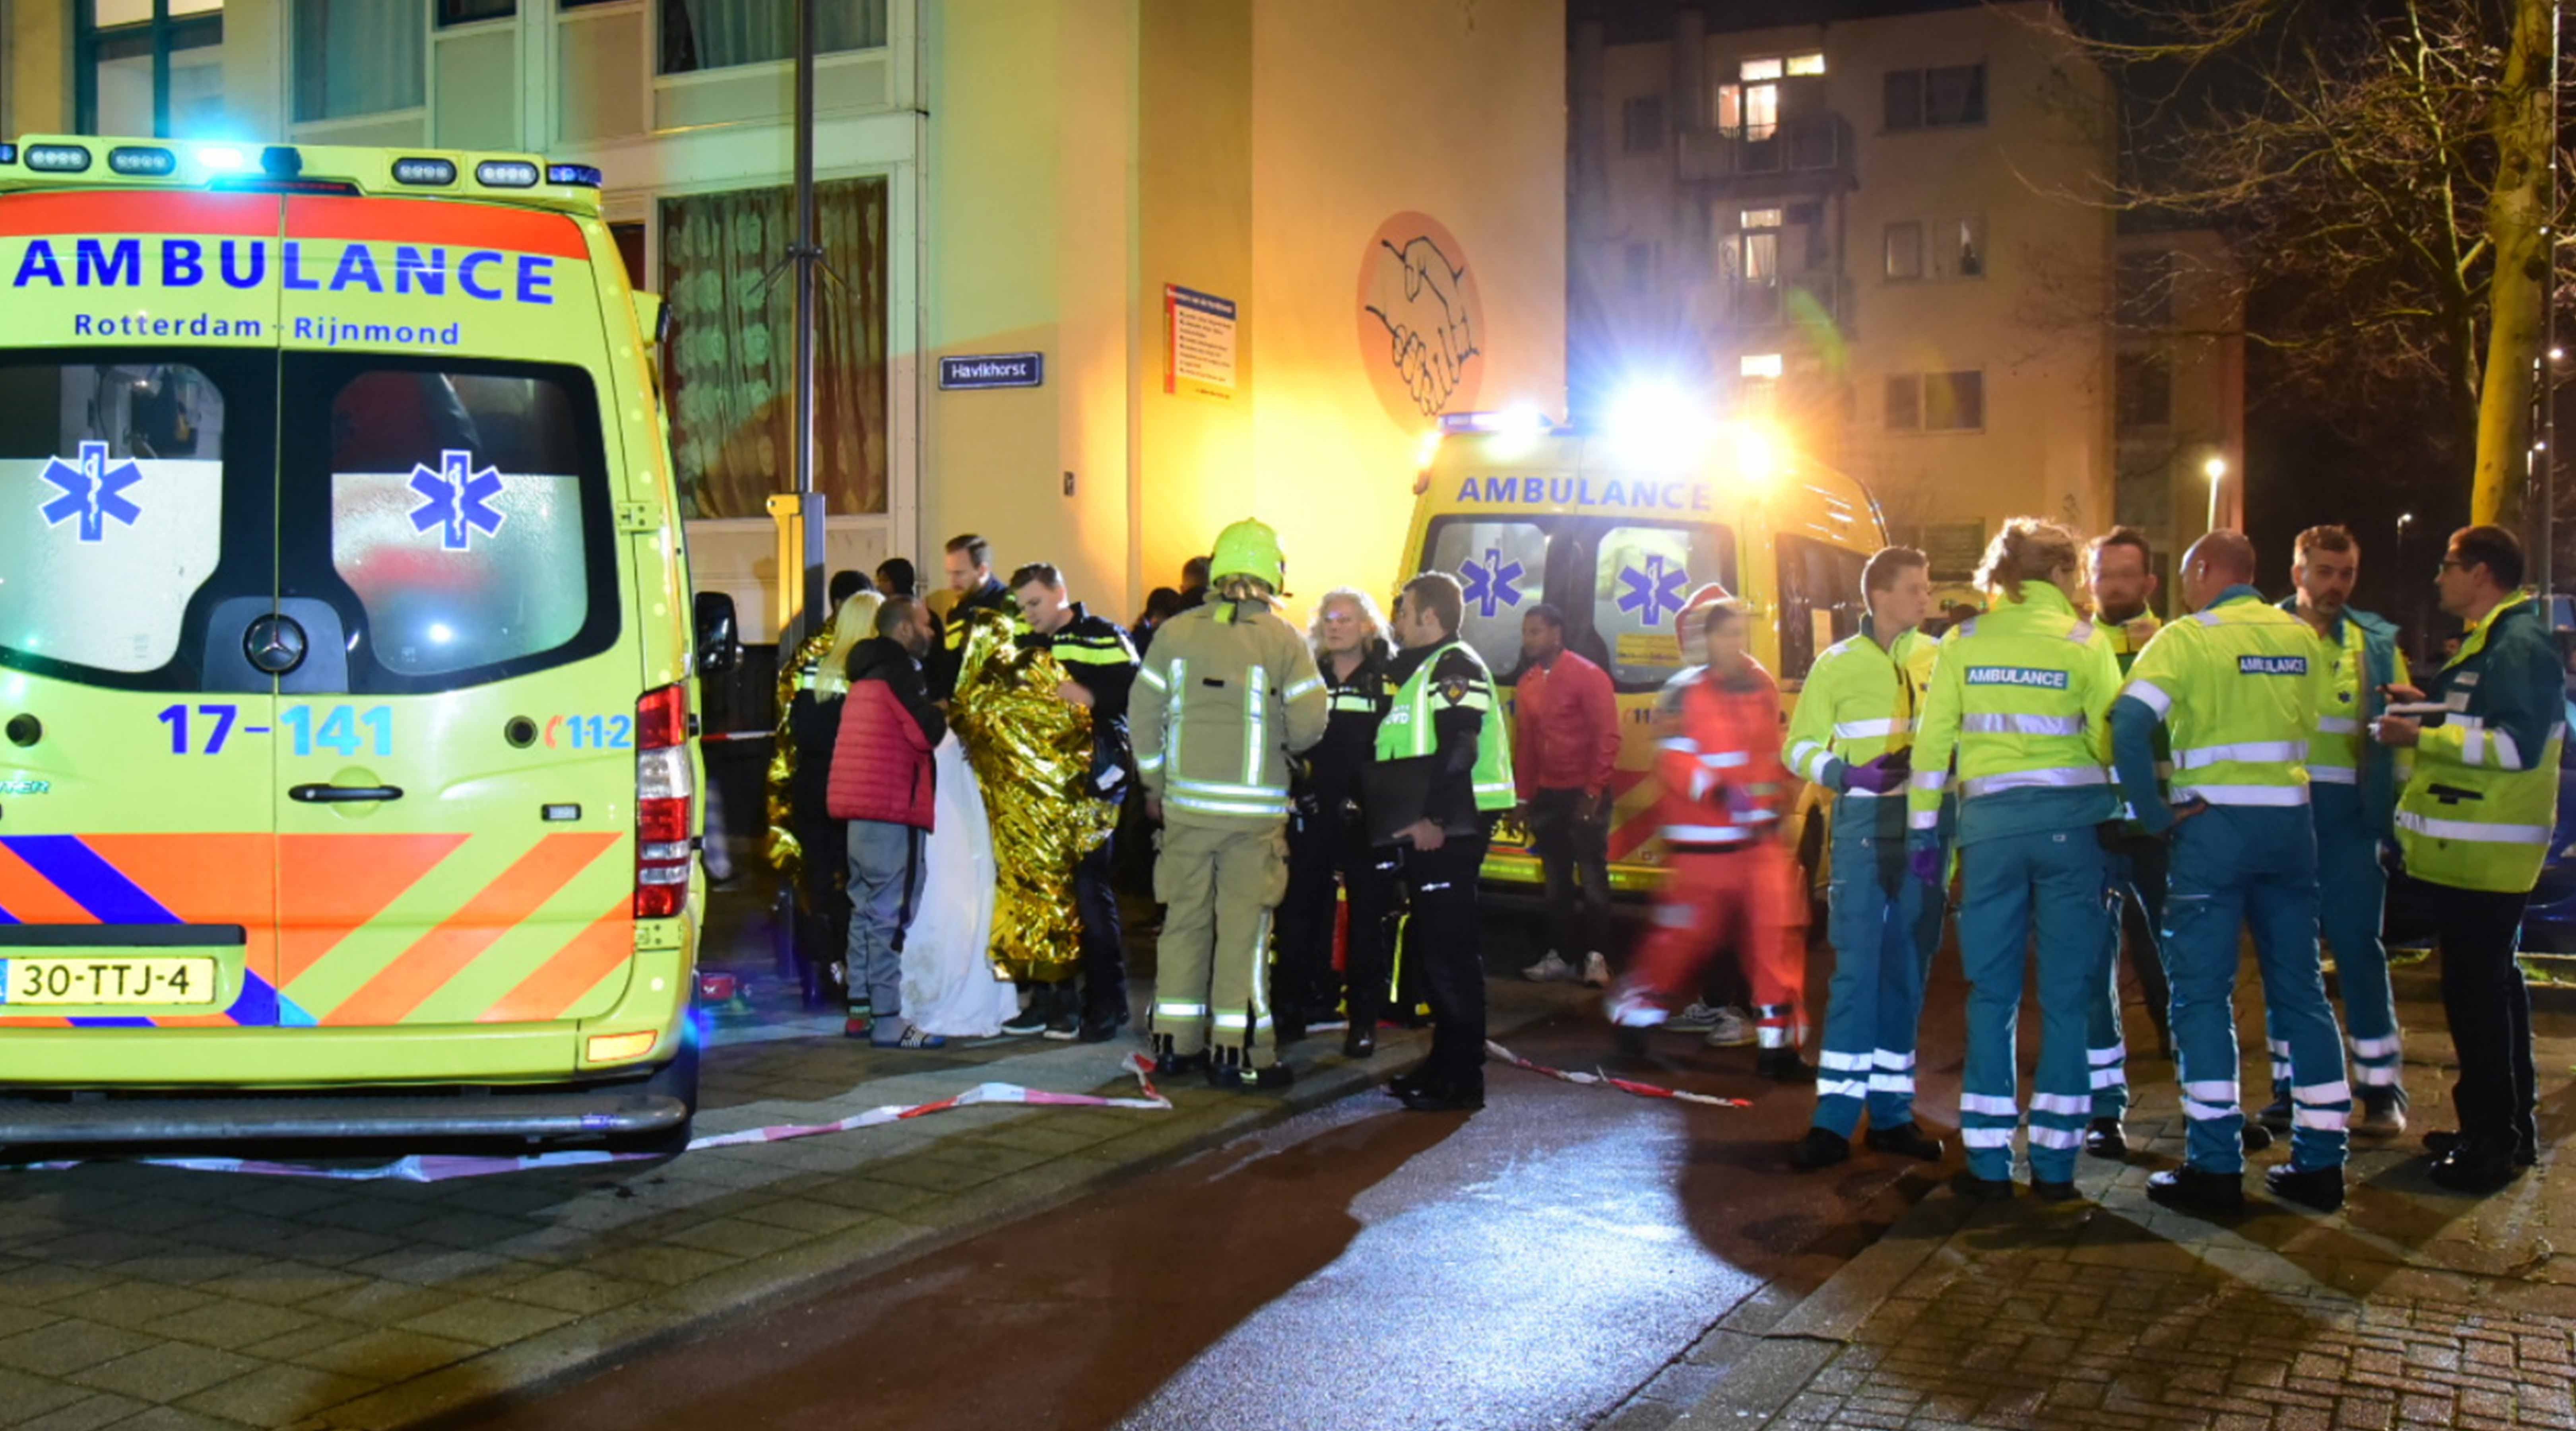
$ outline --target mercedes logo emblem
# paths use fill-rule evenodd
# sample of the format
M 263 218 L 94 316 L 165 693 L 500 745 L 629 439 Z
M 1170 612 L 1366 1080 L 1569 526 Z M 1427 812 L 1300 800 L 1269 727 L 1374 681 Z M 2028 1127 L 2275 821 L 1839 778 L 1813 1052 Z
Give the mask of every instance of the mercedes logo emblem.
M 261 672 L 271 675 L 284 675 L 299 666 L 307 652 L 307 636 L 302 627 L 290 617 L 273 613 L 254 620 L 247 628 L 244 639 L 244 649 L 251 664 Z

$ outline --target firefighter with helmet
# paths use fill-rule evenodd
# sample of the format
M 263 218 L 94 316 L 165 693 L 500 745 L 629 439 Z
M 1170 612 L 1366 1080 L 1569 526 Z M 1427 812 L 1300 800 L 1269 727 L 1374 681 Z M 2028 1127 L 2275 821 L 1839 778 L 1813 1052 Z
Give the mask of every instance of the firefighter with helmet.
M 1167 912 L 1160 938 L 1152 1028 L 1159 1072 L 1169 1075 L 1200 1067 L 1217 1087 L 1273 1088 L 1287 1085 L 1290 1071 L 1278 1062 L 1267 993 L 1271 917 L 1286 892 L 1291 756 L 1318 743 L 1328 719 L 1326 688 L 1304 637 L 1275 610 L 1284 585 L 1284 563 L 1274 531 L 1248 519 L 1225 528 L 1212 550 L 1210 600 L 1177 615 L 1158 630 L 1137 674 L 1130 701 L 1132 740 L 1149 813 L 1163 825 L 1153 885 Z

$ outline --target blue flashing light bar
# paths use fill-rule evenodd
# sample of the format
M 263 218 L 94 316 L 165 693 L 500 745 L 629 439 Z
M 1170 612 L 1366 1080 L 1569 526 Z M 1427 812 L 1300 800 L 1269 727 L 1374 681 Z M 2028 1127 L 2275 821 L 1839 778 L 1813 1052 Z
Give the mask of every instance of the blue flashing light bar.
M 603 176 L 600 170 L 592 166 L 569 164 L 550 164 L 545 172 L 548 184 L 580 186 L 598 188 L 603 186 Z

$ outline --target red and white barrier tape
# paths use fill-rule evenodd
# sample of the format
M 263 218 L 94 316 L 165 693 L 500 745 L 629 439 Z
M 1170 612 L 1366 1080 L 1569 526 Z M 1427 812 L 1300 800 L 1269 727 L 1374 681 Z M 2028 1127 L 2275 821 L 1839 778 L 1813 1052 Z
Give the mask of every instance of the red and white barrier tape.
M 1516 1067 L 1559 1080 L 1580 1085 L 1609 1087 L 1638 1097 L 1668 1099 L 1719 1107 L 1751 1107 L 1751 1100 L 1702 1094 L 1621 1078 L 1602 1072 L 1584 1072 L 1564 1070 L 1535 1063 L 1490 1040 L 1486 1044 L 1488 1056 Z
M 923 1117 L 960 1108 L 992 1104 L 1169 1110 L 1172 1105 L 1153 1084 L 1151 1059 L 1130 1052 L 1120 1066 L 1139 1081 L 1142 1097 L 1119 1097 L 1055 1092 L 990 1081 L 943 1099 L 917 1105 L 884 1105 L 829 1123 L 779 1125 L 694 1137 L 686 1150 L 777 1142 L 860 1129 Z M 411 1155 L 377 1167 L 355 1169 L 322 1167 L 237 1158 L 147 1158 L 122 1161 L 191 1171 L 303 1177 L 353 1181 L 388 1180 L 428 1183 L 487 1175 L 650 1160 L 659 1154 L 591 1150 L 567 1150 L 514 1157 Z M 59 1170 L 80 1166 L 86 1159 L 23 1164 L 23 1170 Z

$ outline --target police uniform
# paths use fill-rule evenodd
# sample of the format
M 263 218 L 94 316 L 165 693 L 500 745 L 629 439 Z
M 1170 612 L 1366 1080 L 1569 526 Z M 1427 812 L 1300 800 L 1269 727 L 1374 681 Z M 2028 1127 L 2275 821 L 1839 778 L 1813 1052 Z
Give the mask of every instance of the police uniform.
M 1126 632 L 1112 621 L 1089 612 L 1082 602 L 1073 602 L 1065 625 L 1049 636 L 1023 635 L 1021 644 L 1045 644 L 1090 697 L 1095 751 L 1088 782 L 1097 799 L 1115 803 L 1124 800 L 1131 777 L 1128 705 L 1140 660 Z M 1081 920 L 1081 965 L 1084 987 L 1080 1021 L 1081 1031 L 1097 1042 L 1128 1021 L 1122 935 L 1114 879 L 1114 833 L 1078 862 L 1073 872 L 1074 895 Z
M 2560 663 L 2533 598 L 2517 593 L 2474 624 L 2426 692 L 2448 711 L 2422 731 L 2395 820 L 2407 877 L 2438 922 L 2444 1002 L 2461 1070 L 2453 1094 L 2460 1121 L 2457 1143 L 2433 1169 L 2437 1181 L 2461 1191 L 2488 1191 L 2537 1159 L 2536 1084 L 2527 993 L 2515 955 L 2516 937 L 2528 896 L 2546 857 L 2555 823 L 2565 707 Z
M 1907 872 L 1905 802 L 1901 785 L 1882 793 L 1847 786 L 1850 768 L 1911 750 L 1919 704 L 1935 663 L 1938 643 L 1908 628 L 1884 646 L 1866 617 L 1860 634 L 1829 647 L 1812 665 L 1786 734 L 1786 762 L 1798 776 L 1837 793 L 1831 807 L 1828 931 L 1835 955 L 1818 1063 L 1818 1101 L 1812 1125 L 1849 1138 L 1865 1107 L 1874 1133 L 1912 1123 L 1917 1042 L 1926 970 L 1940 940 L 1945 899 Z
M 1347 678 L 1338 677 L 1329 658 L 1320 663 L 1329 714 L 1324 737 L 1309 751 L 1295 790 L 1289 828 L 1290 889 L 1280 911 L 1278 961 L 1273 973 L 1273 1003 L 1280 1019 L 1314 1023 L 1329 1019 L 1339 1004 L 1355 1037 L 1372 1031 L 1389 997 L 1392 887 L 1397 857 L 1392 848 L 1380 853 L 1370 842 L 1361 806 L 1363 773 L 1373 757 L 1376 732 L 1393 696 L 1384 646 L 1372 643 Z M 1337 987 L 1332 962 L 1337 909 L 1346 910 L 1344 967 Z
M 2173 991 L 2172 1019 L 2188 1130 L 2185 1169 L 2150 1182 L 2182 1201 L 2241 1199 L 2242 1125 L 2233 998 L 2242 928 L 2252 927 L 2272 1035 L 2289 1045 L 2294 1099 L 2291 1173 L 2332 1174 L 2332 1202 L 2339 1203 L 2350 1101 L 2338 1028 L 2323 991 L 2317 943 L 2316 847 L 2306 765 L 2324 674 L 2313 632 L 2244 585 L 2229 587 L 2194 617 L 2168 625 L 2135 661 L 2113 716 L 2122 789 L 2149 834 L 2171 833 L 2163 948 Z M 2173 806 L 2156 791 L 2152 735 L 2159 723 L 2171 730 Z M 2176 827 L 2174 806 L 2208 807 Z
M 2107 713 L 2117 693 L 2118 670 L 2107 639 L 2051 582 L 2027 580 L 2018 593 L 1945 634 L 1918 724 L 1909 792 L 1909 846 L 1928 855 L 1941 850 L 1940 807 L 1956 754 L 1962 896 L 1958 918 L 1962 965 L 1970 981 L 1961 1135 L 1971 1176 L 1990 1189 L 2010 1180 L 2012 1135 L 2020 1117 L 2015 1039 L 2026 949 L 2035 930 L 2043 1039 L 2030 1109 L 2029 1158 L 2033 1183 L 2049 1196 L 2072 1196 L 2073 1163 L 2092 1104 L 2087 1034 L 2110 945 L 2110 863 L 2096 828 L 2117 812 L 2109 786 Z
M 1387 670 L 1396 692 L 1375 736 L 1375 761 L 1380 767 L 1422 761 L 1425 780 L 1374 780 L 1372 799 L 1391 799 L 1397 786 L 1417 791 L 1418 808 L 1371 810 L 1371 825 L 1384 832 L 1427 818 L 1446 833 L 1439 850 L 1401 846 L 1398 873 L 1409 908 L 1403 938 L 1410 959 L 1419 964 L 1434 1023 L 1430 1056 L 1408 1085 L 1418 1092 L 1468 1105 L 1482 1102 L 1486 996 L 1476 889 L 1494 821 L 1514 804 L 1515 787 L 1506 722 L 1500 718 L 1491 672 L 1473 648 L 1454 638 L 1399 652 Z
M 1262 600 L 1220 601 L 1181 613 L 1162 627 L 1137 674 L 1130 702 L 1138 778 L 1163 808 L 1164 831 L 1154 874 L 1155 894 L 1168 907 L 1160 938 L 1152 1031 L 1167 1072 L 1194 1065 L 1213 1047 L 1213 1075 L 1239 1077 L 1275 1066 L 1275 1040 L 1267 990 L 1271 916 L 1287 889 L 1285 826 L 1290 808 L 1289 755 L 1313 746 L 1326 726 L 1324 684 L 1305 641 Z M 1226 577 L 1254 568 L 1223 566 Z M 1225 559 L 1229 544 L 1221 537 L 1216 554 Z

